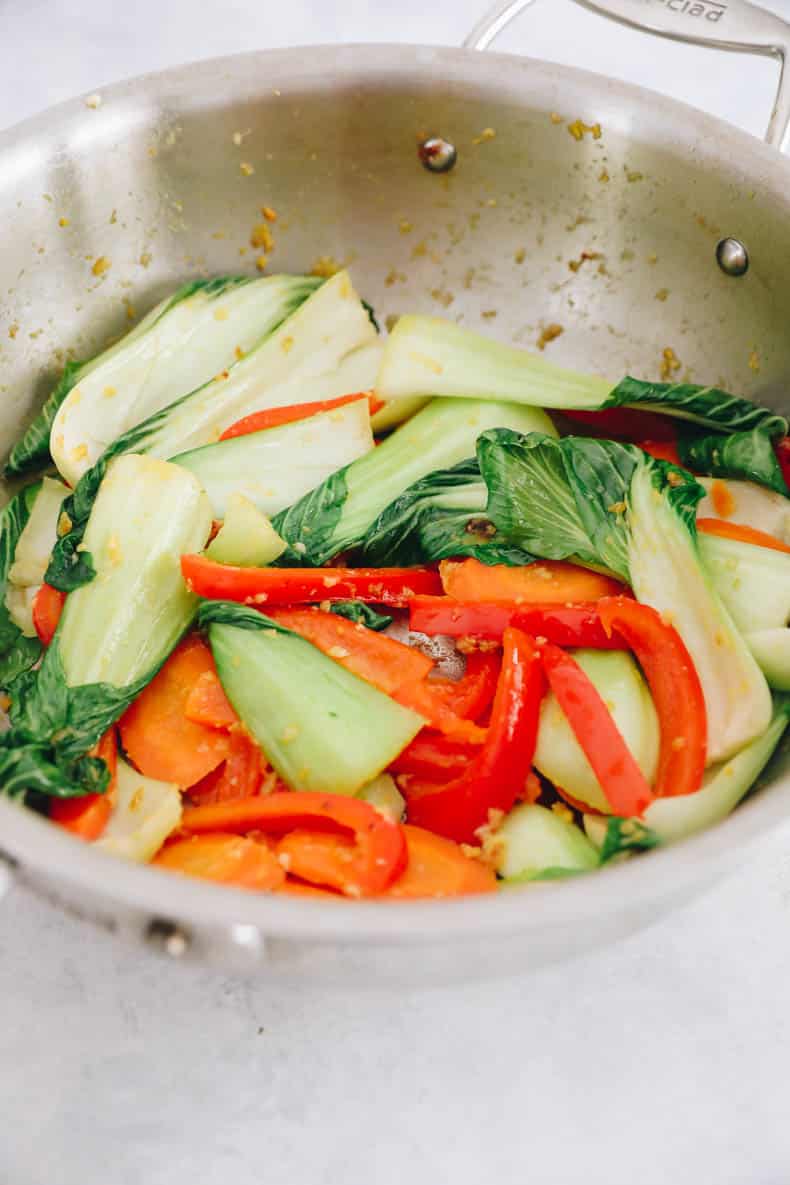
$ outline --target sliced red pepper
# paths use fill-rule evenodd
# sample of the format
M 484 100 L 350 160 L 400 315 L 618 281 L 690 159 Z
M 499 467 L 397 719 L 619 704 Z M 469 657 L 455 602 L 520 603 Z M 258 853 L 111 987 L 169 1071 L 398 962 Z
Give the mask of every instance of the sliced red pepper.
M 45 583 L 38 590 L 33 600 L 32 609 L 33 622 L 37 635 L 44 646 L 49 646 L 57 629 L 67 594 Z
M 681 468 L 687 468 L 680 459 L 676 441 L 672 440 L 662 441 L 650 440 L 638 441 L 638 446 L 654 458 L 665 461 Z
M 438 783 L 449 781 L 466 772 L 479 753 L 478 749 L 466 742 L 454 740 L 433 729 L 423 729 L 411 743 L 390 765 L 390 770 L 396 774 L 411 775 L 420 780 Z
M 618 632 L 633 650 L 647 680 L 659 718 L 661 737 L 659 763 L 654 792 L 657 798 L 695 793 L 701 787 L 707 756 L 707 714 L 702 686 L 691 656 L 677 631 L 663 621 L 659 613 L 651 607 L 626 598 L 610 598 L 600 602 L 600 615 L 604 627 Z
M 371 417 L 384 403 L 366 392 L 360 392 L 333 399 L 267 409 L 253 413 L 237 421 L 223 432 L 219 439 L 222 441 L 254 433 L 312 417 L 313 415 L 333 410 L 362 399 L 368 399 Z
M 558 645 L 569 648 L 584 647 L 599 649 L 625 649 L 625 643 L 615 635 L 607 635 L 599 620 L 596 603 L 572 605 L 520 605 L 513 602 L 458 602 L 449 597 L 417 596 L 409 602 L 410 630 L 427 634 L 495 640 L 500 638 L 509 625 L 535 637 L 544 637 Z
M 784 437 L 774 444 L 774 450 L 786 485 L 790 488 L 790 437 Z
M 115 801 L 117 778 L 117 737 L 114 725 L 103 736 L 91 752 L 91 756 L 97 756 L 104 760 L 110 772 L 110 781 L 104 793 L 65 799 L 53 799 L 50 804 L 49 816 L 52 821 L 79 838 L 91 842 L 101 837 L 109 821 Z
M 536 744 L 540 709 L 545 687 L 545 681 L 538 653 L 531 639 L 519 630 L 509 628 L 504 632 L 502 670 L 494 703 L 488 737 L 482 750 L 465 774 L 445 785 L 411 784 L 406 788 L 409 821 L 445 837 L 470 844 L 479 842 L 477 831 L 488 822 L 490 810 L 509 812 L 522 792 L 530 772 Z
M 437 571 L 426 568 L 391 568 L 369 569 L 337 568 L 267 568 L 241 567 L 219 564 L 200 555 L 186 555 L 181 557 L 182 574 L 190 590 L 205 598 L 228 600 L 252 605 L 265 611 L 266 607 L 315 603 L 337 600 L 354 599 L 397 606 L 406 605 L 414 595 L 442 593 L 442 585 Z
M 492 702 L 495 695 L 501 667 L 501 655 L 500 651 L 490 652 L 474 651 L 466 656 L 466 666 L 463 676 L 457 681 L 441 678 L 431 679 L 428 684 L 433 697 L 442 703 L 458 716 L 476 722 Z
M 346 865 L 347 873 L 342 889 L 346 895 L 355 897 L 372 895 L 383 891 L 405 867 L 407 856 L 406 842 L 400 826 L 390 821 L 368 803 L 349 797 L 302 792 L 283 792 L 224 803 L 185 809 L 182 820 L 182 830 L 188 834 L 204 834 L 216 831 L 245 834 L 254 830 L 275 835 L 301 829 L 312 831 L 324 830 L 351 836 L 355 842 Z
M 625 742 L 610 712 L 595 686 L 573 657 L 551 643 L 541 646 L 541 658 L 550 686 L 594 772 L 614 813 L 628 817 L 641 815 L 653 798 L 651 788 Z
M 752 527 L 718 519 L 708 518 L 697 519 L 697 528 L 699 532 L 786 553 L 790 553 L 790 547 L 774 536 Z
M 638 443 L 643 440 L 660 441 L 674 441 L 677 436 L 677 429 L 671 418 L 660 414 L 628 407 L 620 407 L 594 411 L 568 410 L 563 413 L 568 419 L 586 424 L 587 430 L 586 435 L 602 438 L 620 440 Z
M 266 771 L 268 767 L 261 750 L 239 723 L 228 729 L 229 748 L 228 755 L 221 765 L 188 788 L 190 800 L 200 804 L 224 802 L 251 797 L 259 792 Z

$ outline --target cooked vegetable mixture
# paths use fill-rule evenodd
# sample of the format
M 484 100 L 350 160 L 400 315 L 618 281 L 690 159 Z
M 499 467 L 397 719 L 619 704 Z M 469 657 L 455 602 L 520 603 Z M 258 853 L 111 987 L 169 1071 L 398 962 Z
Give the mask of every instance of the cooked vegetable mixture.
M 690 835 L 724 818 L 752 790 L 784 734 L 790 715 L 790 446 L 785 418 L 713 387 L 581 376 L 433 317 L 403 316 L 385 341 L 345 271 L 329 278 L 279 276 L 190 282 L 156 307 L 130 334 L 90 361 L 71 365 L 5 463 L 17 490 L 0 517 L 0 677 L 11 727 L 0 736 L 0 788 L 83 840 L 124 858 L 242 888 L 328 899 L 450 897 L 575 875 Z

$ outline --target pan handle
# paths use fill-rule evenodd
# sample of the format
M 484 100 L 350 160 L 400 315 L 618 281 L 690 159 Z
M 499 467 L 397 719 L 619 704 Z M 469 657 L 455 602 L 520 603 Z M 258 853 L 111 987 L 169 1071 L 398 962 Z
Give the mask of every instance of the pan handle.
M 790 54 L 790 24 L 761 8 L 741 0 L 589 0 L 574 0 L 581 6 L 626 26 L 676 41 L 729 51 L 773 57 L 779 59 L 781 70 L 778 91 L 765 139 L 772 146 L 782 150 L 790 123 L 790 82 L 788 78 L 787 61 Z M 493 41 L 533 0 L 498 0 L 467 37 L 464 47 L 484 51 Z

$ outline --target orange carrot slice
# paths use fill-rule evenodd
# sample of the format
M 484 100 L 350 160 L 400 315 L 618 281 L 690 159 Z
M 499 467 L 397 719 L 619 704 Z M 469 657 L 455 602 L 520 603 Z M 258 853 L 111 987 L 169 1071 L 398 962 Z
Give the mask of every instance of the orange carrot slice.
M 461 561 L 441 561 L 440 572 L 446 595 L 460 601 L 511 601 L 519 603 L 571 603 L 595 601 L 604 596 L 619 595 L 623 590 L 621 585 L 610 579 L 572 564 L 560 561 L 542 561 L 520 567 L 501 565 L 488 566 L 472 558 Z

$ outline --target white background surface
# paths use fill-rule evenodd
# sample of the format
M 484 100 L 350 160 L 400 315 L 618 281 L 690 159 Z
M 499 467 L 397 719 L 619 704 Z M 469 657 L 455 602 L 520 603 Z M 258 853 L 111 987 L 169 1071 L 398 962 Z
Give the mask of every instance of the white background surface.
M 629 941 L 570 964 L 506 983 L 421 993 L 334 993 L 237 982 L 168 965 L 139 951 L 128 950 L 16 894 L 0 907 L 0 1185 L 489 1185 L 669 1185 L 779 1185 L 790 1179 L 790 825 L 750 852 L 746 867 L 703 901 Z M 0 126 L 80 91 L 93 91 L 119 77 L 202 57 L 258 47 L 337 40 L 459 42 L 480 13 L 478 0 L 380 0 L 293 0 L 273 6 L 242 0 L 0 0 Z M 504 47 L 605 69 L 714 108 L 756 133 L 766 120 L 773 78 L 771 66 L 671 47 L 618 32 L 561 0 L 543 0 Z M 790 17 L 790 0 L 774 5 Z

